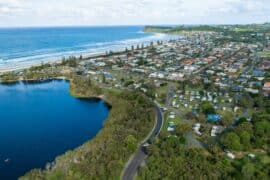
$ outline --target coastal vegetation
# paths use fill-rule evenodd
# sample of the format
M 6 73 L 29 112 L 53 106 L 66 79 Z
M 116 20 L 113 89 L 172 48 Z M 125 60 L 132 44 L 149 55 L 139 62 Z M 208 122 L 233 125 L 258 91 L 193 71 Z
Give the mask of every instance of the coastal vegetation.
M 108 120 L 104 123 L 104 127 L 94 139 L 73 150 L 67 152 L 63 155 L 56 158 L 55 162 L 48 163 L 45 170 L 35 169 L 20 178 L 21 180 L 36 179 L 86 179 L 94 179 L 98 177 L 98 179 L 118 179 L 125 164 L 137 148 L 138 143 L 147 136 L 154 124 L 154 110 L 153 105 L 150 100 L 139 92 L 129 91 L 125 91 L 125 92 L 101 89 L 96 86 L 89 78 L 85 78 L 80 76 L 75 75 L 70 79 L 71 84 L 70 89 L 71 94 L 79 98 L 102 97 L 108 103 L 111 108 L 110 114 Z
M 225 34 L 229 32 L 242 33 L 269 33 L 270 31 L 270 23 L 266 23 L 264 24 L 259 24 L 239 25 L 218 25 L 214 26 L 206 25 L 185 25 L 172 27 L 158 26 L 146 26 L 144 30 L 145 32 L 149 32 L 168 33 L 172 33 L 177 34 L 177 33 L 193 31 L 212 32 L 220 32 L 225 33 Z
M 270 166 L 269 151 L 269 136 L 270 129 L 269 114 L 263 112 L 254 115 L 254 122 L 247 122 L 246 118 L 241 123 L 222 134 L 219 141 L 212 139 L 208 140 L 206 148 L 200 148 L 188 147 L 186 134 L 191 130 L 185 129 L 181 124 L 181 131 L 177 128 L 174 136 L 170 136 L 166 133 L 162 133 L 159 138 L 154 141 L 147 150 L 149 157 L 146 162 L 147 166 L 140 168 L 137 179 L 161 179 L 165 177 L 169 179 L 177 179 L 180 177 L 184 179 L 268 179 L 269 177 Z M 229 150 L 236 152 L 237 159 L 232 160 L 225 155 L 222 149 Z M 253 151 L 255 158 L 248 153 Z
M 270 124 L 269 107 L 269 98 L 265 98 L 261 95 L 256 95 L 246 94 L 244 98 L 249 100 L 240 102 L 238 105 L 243 108 L 247 107 L 253 109 L 259 108 L 259 110 L 255 111 L 250 119 L 246 117 L 239 117 L 227 124 L 227 128 L 219 135 L 215 137 L 196 137 L 203 143 L 203 147 L 194 147 L 189 145 L 188 141 L 190 141 L 189 135 L 190 131 L 189 123 L 180 122 L 173 133 L 168 133 L 165 128 L 158 138 L 155 139 L 151 145 L 146 149 L 149 156 L 144 167 L 140 168 L 137 179 L 162 179 L 165 177 L 169 179 L 194 179 L 269 179 L 270 166 L 269 151 Z M 199 106 L 202 114 L 217 113 L 210 102 L 205 101 Z M 200 129 L 203 134 L 212 131 L 209 129 L 205 131 L 206 125 Z M 234 158 L 227 157 L 227 153 L 234 153 Z M 191 114 L 189 119 L 195 118 L 200 119 L 200 115 L 196 117 Z M 233 115 L 229 115 L 231 117 L 222 117 L 223 122 L 224 118 L 233 119 Z M 214 124 L 218 125 L 219 123 Z
M 225 158 L 216 144 L 212 144 L 212 152 L 204 149 L 192 148 L 186 148 L 180 138 L 172 137 L 174 136 L 168 137 L 163 135 L 153 144 L 149 148 L 149 157 L 147 160 L 147 166 L 143 167 L 139 172 L 138 179 L 162 179 L 165 177 L 168 179 L 185 179 L 268 179 L 269 167 L 270 160 L 268 155 L 258 155 L 255 160 L 246 155 L 241 158 L 236 160 L 232 160 L 226 157 Z
M 213 26 L 207 25 L 186 25 L 170 27 L 158 26 L 146 26 L 144 30 L 145 32 L 156 33 L 178 34 L 184 35 L 188 36 L 189 33 L 196 32 L 222 33 L 224 36 L 223 38 L 219 38 L 215 40 L 218 46 L 219 45 L 224 43 L 233 42 L 255 43 L 260 42 L 264 44 L 265 44 L 265 36 L 270 33 L 270 23 L 266 23 L 262 24 L 258 24 L 238 25 L 217 25 Z
M 19 80 L 19 78 L 15 73 L 11 72 L 7 72 L 7 73 L 2 74 L 0 80 L 0 82 L 5 83 L 10 83 L 15 82 Z
M 63 60 L 58 64 L 51 65 L 45 64 L 39 67 L 33 67 L 20 73 L 2 74 L 2 80 L 18 79 L 29 80 L 63 76 L 70 80 L 70 93 L 74 96 L 80 98 L 98 97 L 103 99 L 112 107 L 109 119 L 105 122 L 103 130 L 92 140 L 58 158 L 53 162 L 47 164 L 44 170 L 33 170 L 20 179 L 119 179 L 120 173 L 128 159 L 135 151 L 139 142 L 150 132 L 154 119 L 153 105 L 148 98 L 154 99 L 161 104 L 164 111 L 165 120 L 159 137 L 151 139 L 150 145 L 145 150 L 148 155 L 145 165 L 138 170 L 138 179 L 203 179 L 269 179 L 270 165 L 269 153 L 270 111 L 270 73 L 266 43 L 266 37 L 270 30 L 270 24 L 255 25 L 250 25 L 155 27 L 146 27 L 145 32 L 154 32 L 176 34 L 185 33 L 185 42 L 180 39 L 157 44 L 156 48 L 152 42 L 149 48 L 132 47 L 124 52 L 109 52 L 99 58 L 87 59 L 72 57 Z
M 222 31 L 222 28 L 218 27 L 208 26 L 209 25 L 206 25 L 202 26 L 181 26 L 173 27 L 151 26 L 146 26 L 145 29 L 146 32 L 151 32 L 166 33 L 170 33 L 175 34 L 180 33 L 186 31 Z

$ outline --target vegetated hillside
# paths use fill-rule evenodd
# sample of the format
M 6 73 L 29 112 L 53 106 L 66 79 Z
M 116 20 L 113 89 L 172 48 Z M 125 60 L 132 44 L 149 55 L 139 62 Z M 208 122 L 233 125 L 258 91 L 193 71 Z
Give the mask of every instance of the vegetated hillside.
M 237 33 L 265 33 L 270 32 L 270 24 L 268 23 L 264 23 L 266 24 L 259 24 L 239 25 L 184 25 L 172 27 L 158 26 L 146 26 L 144 30 L 146 32 L 166 33 L 170 33 L 174 34 L 189 31 L 201 31 L 218 32 Z
M 168 27 L 158 26 L 147 26 L 144 28 L 144 32 L 148 32 L 163 33 L 168 33 L 171 29 L 172 31 L 172 27 Z
M 186 26 L 182 25 L 184 26 L 169 27 L 157 26 L 146 26 L 144 30 L 146 32 L 166 33 L 179 33 L 185 31 L 210 31 L 219 32 L 225 30 L 221 27 L 215 26 L 202 25 L 204 26 Z
M 106 100 L 112 107 L 110 113 L 108 120 L 104 123 L 104 127 L 94 139 L 86 143 L 74 150 L 66 152 L 64 155 L 57 157 L 55 163 L 49 164 L 46 166 L 46 170 L 35 169 L 19 179 L 25 180 L 38 179 L 69 179 L 73 180 L 80 179 L 119 179 L 121 172 L 123 169 L 125 164 L 133 153 L 136 151 L 138 143 L 149 133 L 154 125 L 154 111 L 153 104 L 144 96 L 138 92 L 129 91 L 121 92 L 102 90 L 94 86 L 90 80 L 86 79 L 80 79 L 80 77 L 76 77 L 71 82 L 71 90 L 72 94 L 78 97 L 85 97 L 101 95 L 102 94 Z
M 201 138 L 204 146 L 203 148 L 193 147 L 188 146 L 187 141 L 189 141 L 187 135 L 191 130 L 190 124 L 182 124 L 178 125 L 174 133 L 162 132 L 161 136 L 147 149 L 149 156 L 144 167 L 140 169 L 138 179 L 180 179 L 204 179 L 269 179 L 270 165 L 269 149 L 270 145 L 269 136 L 270 138 L 270 100 L 262 97 L 262 94 L 254 97 L 248 96 L 239 102 L 242 107 L 259 108 L 261 109 L 252 115 L 251 121 L 249 121 L 244 117 L 239 118 L 234 124 L 217 137 Z M 229 151 L 234 153 L 235 159 L 229 158 L 225 153 Z M 210 106 L 206 108 L 201 107 L 202 109 L 206 109 L 208 111 L 214 107 Z

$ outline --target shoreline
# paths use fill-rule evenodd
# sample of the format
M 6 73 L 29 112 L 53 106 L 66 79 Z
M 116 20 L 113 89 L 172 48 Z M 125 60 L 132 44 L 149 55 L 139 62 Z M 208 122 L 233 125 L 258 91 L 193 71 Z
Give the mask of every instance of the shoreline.
M 112 50 L 113 54 L 123 53 L 127 52 L 125 50 L 126 47 L 130 51 L 132 46 L 136 47 L 136 46 L 144 44 L 146 49 L 151 43 L 152 42 L 154 42 L 154 44 L 158 41 L 170 41 L 170 40 L 179 38 L 182 36 L 176 35 L 169 35 L 165 33 L 146 32 L 144 30 L 143 33 L 150 33 L 156 38 L 151 41 L 139 42 L 127 44 L 124 48 L 124 46 L 116 48 L 112 48 L 106 47 L 109 49 L 97 50 L 94 52 L 88 52 L 86 51 L 79 54 L 79 53 L 74 55 L 66 56 L 59 57 L 57 56 L 42 60 L 38 60 L 38 59 L 27 62 L 15 62 L 14 65 L 9 65 L 6 67 L 0 68 L 0 74 L 10 72 L 24 70 L 34 66 L 39 66 L 43 64 L 50 64 L 52 65 L 61 63 L 63 58 L 67 58 L 71 56 L 79 57 L 80 55 L 83 56 L 83 60 L 97 58 L 106 56 L 106 52 L 111 52 Z M 166 38 L 158 38 L 160 34 L 166 36 Z M 61 54 L 69 54 L 68 52 L 64 52 Z M 126 39 L 129 40 L 133 40 L 131 39 Z M 90 48 L 88 51 L 91 50 Z
M 112 108 L 112 106 L 106 99 L 104 94 L 92 96 L 85 96 L 72 93 L 72 89 L 71 88 L 74 83 L 71 81 L 73 80 L 65 76 L 59 76 L 57 77 L 50 78 L 38 79 L 28 79 L 20 80 L 20 79 L 12 81 L 0 81 L 0 85 L 11 85 L 19 83 L 30 84 L 35 84 L 46 83 L 54 81 L 65 81 L 69 83 L 69 92 L 70 96 L 71 96 L 78 99 L 93 100 L 100 100 L 104 101 L 109 108 Z
M 49 60 L 49 59 L 46 61 L 39 62 L 41 61 L 39 61 L 35 63 L 34 62 L 19 66 L 20 67 L 8 67 L 5 69 L 1 69 L 0 67 L 0 73 L 12 72 L 13 71 L 25 70 L 34 66 L 39 66 L 43 64 L 49 64 L 53 65 L 54 64 L 58 64 L 62 62 L 62 59 L 58 59 L 58 58 L 55 60 Z M 93 54 L 83 57 L 83 60 L 94 58 L 96 58 L 106 55 L 106 53 L 98 52 L 94 54 Z
M 25 70 L 32 67 L 37 66 L 41 66 L 43 64 L 52 64 L 50 65 L 58 64 L 62 62 L 62 59 L 56 58 L 55 60 L 49 59 L 46 61 L 38 61 L 35 63 L 33 62 L 28 64 L 22 65 L 18 67 L 8 67 L 5 69 L 1 69 L 0 67 L 0 74 L 3 73 L 17 71 L 21 70 Z M 95 52 L 97 53 L 83 54 L 82 53 L 83 59 L 79 60 L 81 61 L 91 59 L 104 57 L 109 55 L 106 54 L 106 52 Z M 117 50 L 112 51 L 114 55 L 115 54 L 119 54 L 126 53 L 125 49 L 122 48 Z M 129 48 L 128 52 L 132 51 Z M 77 58 L 80 56 L 74 56 Z M 147 48 L 146 46 L 145 48 Z M 66 58 L 68 58 L 67 56 Z
M 106 121 L 108 121 L 110 116 L 111 111 L 113 107 L 111 103 L 112 102 L 107 101 L 105 94 L 89 96 L 84 96 L 80 94 L 73 93 L 77 87 L 74 84 L 70 78 L 66 77 L 62 76 L 64 77 L 58 77 L 42 79 L 42 80 L 37 79 L 33 79 L 21 80 L 13 81 L 12 84 L 23 83 L 28 84 L 28 83 L 32 85 L 46 83 L 51 83 L 54 81 L 63 81 L 68 82 L 69 86 L 67 90 L 68 94 L 73 98 L 84 101 L 101 101 L 105 104 L 107 109 L 108 109 L 108 114 L 107 118 L 103 119 L 102 126 L 98 131 L 93 137 L 88 139 L 76 147 L 65 150 L 64 152 L 57 155 L 53 158 L 53 161 L 47 162 L 52 164 L 56 162 L 56 160 L 60 158 L 66 154 L 67 152 L 74 151 L 72 152 L 77 151 L 88 143 L 91 142 L 96 139 L 96 137 L 100 134 L 102 134 L 102 130 L 104 129 Z M 23 174 L 19 175 L 18 178 L 25 176 L 28 173 L 37 168 L 38 167 L 34 167 L 29 170 Z M 46 168 L 46 163 L 44 163 L 44 167 L 38 168 L 44 171 Z M 0 82 L 0 85 L 5 85 L 5 83 L 10 83 L 8 82 Z
M 70 168 L 70 164 L 76 164 L 81 163 L 84 159 L 84 153 L 92 152 L 96 152 L 92 147 L 100 147 L 100 143 L 107 142 L 108 137 L 114 137 L 112 132 L 112 128 L 113 124 L 125 123 L 125 121 L 122 122 L 122 118 L 117 118 L 119 113 L 118 110 L 119 105 L 123 103 L 132 103 L 134 100 L 119 98 L 120 96 L 106 89 L 100 95 L 91 90 L 91 94 L 84 92 L 78 92 L 79 84 L 73 82 L 74 79 L 66 77 L 67 78 L 63 80 L 69 81 L 69 94 L 74 98 L 85 100 L 100 100 L 104 102 L 109 110 L 109 115 L 104 121 L 103 126 L 93 138 L 86 141 L 80 145 L 73 149 L 68 150 L 61 154 L 56 156 L 52 162 L 49 162 L 51 166 L 48 170 L 46 167 L 40 168 L 34 168 L 19 177 L 20 180 L 29 179 L 30 177 L 34 180 L 36 176 L 43 177 L 47 177 L 48 173 L 53 173 L 55 169 L 61 169 L 63 162 L 66 166 L 66 168 Z M 155 119 L 152 115 L 153 111 L 151 103 L 147 107 L 150 114 L 149 117 L 149 123 L 145 126 L 152 129 L 152 123 L 154 123 Z M 122 152 L 124 150 L 125 155 L 121 158 L 125 163 L 129 158 L 132 152 L 126 151 L 126 146 L 121 149 Z M 117 170 L 119 178 L 124 165 L 120 163 Z M 149 134 L 141 129 L 142 136 Z M 126 105 L 119 109 L 124 112 L 126 108 Z M 140 137 L 139 135 L 138 140 L 139 141 L 143 140 L 146 137 Z M 147 101 L 149 101 L 143 94 L 137 94 L 143 97 Z M 110 143 L 116 143 L 117 142 L 114 138 Z M 35 80 L 37 83 L 44 81 Z M 111 148 L 105 151 L 111 151 Z M 51 78 L 46 80 L 52 80 Z M 16 81 L 20 83 L 20 80 Z M 67 165 L 66 162 L 70 162 Z M 58 77 L 54 78 L 57 80 Z M 74 161 L 74 156 L 76 158 Z M 85 152 L 82 154 L 80 153 Z M 135 134 L 132 135 L 135 136 Z

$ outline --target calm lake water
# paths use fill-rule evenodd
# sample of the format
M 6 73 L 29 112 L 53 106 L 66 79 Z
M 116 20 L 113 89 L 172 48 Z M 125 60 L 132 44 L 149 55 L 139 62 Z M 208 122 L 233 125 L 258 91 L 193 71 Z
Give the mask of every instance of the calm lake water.
M 46 163 L 54 160 L 56 156 L 62 154 L 66 151 L 79 146 L 94 137 L 102 127 L 104 121 L 108 117 L 109 109 L 105 102 L 100 100 L 85 100 L 77 99 L 69 95 L 69 83 L 65 81 L 52 81 L 44 83 L 38 83 L 32 84 L 20 83 L 12 85 L 0 85 L 0 179 L 15 179 L 33 168 L 44 168 Z

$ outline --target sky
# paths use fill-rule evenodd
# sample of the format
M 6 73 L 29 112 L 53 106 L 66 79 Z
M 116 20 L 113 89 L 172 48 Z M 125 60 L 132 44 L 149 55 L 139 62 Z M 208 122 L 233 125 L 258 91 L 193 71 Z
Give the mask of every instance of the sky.
M 0 0 L 0 27 L 14 27 L 37 26 L 92 26 L 115 25 L 160 25 L 199 24 L 236 24 L 261 23 L 270 21 L 270 0 Z

